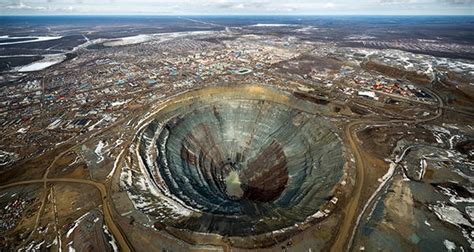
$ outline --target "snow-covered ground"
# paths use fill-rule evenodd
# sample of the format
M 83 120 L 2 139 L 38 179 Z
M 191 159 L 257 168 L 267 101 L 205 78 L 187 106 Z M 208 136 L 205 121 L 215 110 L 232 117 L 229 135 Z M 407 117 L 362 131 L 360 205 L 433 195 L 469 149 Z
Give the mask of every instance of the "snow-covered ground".
M 183 32 L 165 33 L 147 34 L 143 34 L 132 36 L 108 40 L 102 44 L 105 46 L 112 47 L 117 46 L 121 46 L 138 44 L 146 42 L 154 41 L 161 42 L 168 40 L 187 36 L 196 35 L 202 35 L 214 33 L 216 32 L 212 31 L 193 31 L 191 32 Z M 104 41 L 102 38 L 100 42 Z M 91 43 L 98 43 L 94 41 Z
M 113 251 L 116 252 L 118 252 L 119 251 L 117 243 L 115 239 L 111 234 L 108 229 L 106 225 L 103 225 L 103 228 L 104 232 L 108 237 L 108 241 L 111 246 Z
M 111 47 L 116 46 L 120 46 L 137 44 L 149 41 L 153 39 L 153 37 L 149 35 L 135 35 L 137 36 L 124 37 L 114 41 L 106 42 L 102 45 Z
M 7 152 L 2 150 L 0 150 L 0 166 L 6 165 L 12 162 L 18 158 L 18 154 L 14 153 Z
M 74 222 L 73 226 L 68 230 L 66 234 L 66 238 L 69 238 L 70 236 L 78 226 L 83 219 L 88 215 L 89 215 L 90 212 L 87 212 L 76 220 Z
M 11 37 L 8 35 L 4 36 L 0 36 L 0 39 L 29 39 L 24 41 L 20 41 L 4 42 L 0 43 L 0 47 L 2 45 L 4 45 L 20 44 L 27 43 L 40 42 L 44 41 L 55 40 L 62 38 L 62 36 L 33 36 L 15 37 Z
M 349 35 L 351 36 L 347 36 L 346 39 L 351 40 L 364 40 L 371 39 L 375 39 L 377 38 L 373 36 L 363 35 Z
M 312 26 L 307 26 L 305 27 L 296 29 L 293 31 L 305 34 L 310 34 L 315 31 L 319 30 L 320 28 Z
M 98 158 L 97 163 L 99 163 L 103 161 L 104 160 L 104 156 L 103 150 L 107 145 L 107 143 L 101 140 L 97 145 L 94 151 Z
M 448 251 L 453 251 L 457 248 L 456 247 L 455 243 L 448 240 L 444 240 L 443 243 Z
M 23 67 L 18 70 L 20 72 L 29 72 L 42 70 L 47 68 L 60 62 L 56 61 L 47 61 L 45 62 L 35 62 L 26 66 Z
M 474 229 L 474 227 L 463 215 L 458 209 L 452 206 L 446 205 L 442 203 L 439 203 L 439 204 L 431 206 L 432 209 L 439 219 L 444 220 L 442 221 L 448 222 L 456 226 L 465 226 Z
M 154 212 L 162 219 L 170 217 L 175 219 L 179 219 L 184 216 L 191 216 L 192 211 L 182 206 L 178 203 L 174 201 L 177 198 L 167 198 L 150 184 L 143 175 L 137 172 L 133 173 L 131 169 L 124 167 L 122 170 L 120 179 L 122 188 L 128 189 L 133 187 L 135 190 L 126 190 L 135 208 L 145 213 Z M 154 196 L 154 197 L 144 196 L 150 193 Z M 168 211 L 172 213 L 165 216 Z
M 469 220 L 465 218 L 463 214 L 455 207 L 447 205 L 443 203 L 438 203 L 438 204 L 430 206 L 430 208 L 440 220 L 450 223 L 459 228 L 466 239 L 470 245 L 471 252 L 474 248 L 474 242 L 472 238 L 473 234 L 474 227 Z M 448 246 L 452 247 L 452 244 L 448 244 L 444 243 L 449 250 Z
M 294 26 L 296 25 L 288 24 L 272 23 L 264 24 L 266 23 L 260 23 L 258 24 L 250 25 L 250 27 L 289 27 Z
M 132 100 L 130 99 L 126 99 L 128 100 L 118 100 L 111 103 L 111 105 L 112 107 L 119 106 L 126 104 L 130 101 Z
M 48 55 L 43 59 L 32 63 L 27 65 L 18 67 L 13 70 L 15 72 L 30 72 L 39 71 L 45 69 L 49 67 L 57 64 L 60 63 L 66 59 L 66 55 Z
M 156 34 L 145 34 L 113 39 L 102 39 L 89 40 L 85 35 L 86 42 L 72 49 L 72 52 L 86 47 L 93 44 L 99 44 L 103 43 L 104 46 L 112 47 L 138 44 L 151 41 L 160 43 L 172 39 L 194 35 L 203 35 L 215 33 L 215 31 L 193 31 L 191 32 L 158 33 Z M 39 71 L 62 62 L 67 58 L 64 54 L 52 54 L 48 55 L 41 55 L 45 58 L 27 65 L 19 66 L 11 70 L 11 72 L 30 72 Z M 35 38 L 34 40 L 0 43 L 0 45 L 27 43 L 59 39 L 63 37 L 61 36 L 23 37 L 16 37 L 0 36 L 0 38 L 8 39 L 27 38 Z M 26 56 L 38 56 L 36 55 L 23 55 Z

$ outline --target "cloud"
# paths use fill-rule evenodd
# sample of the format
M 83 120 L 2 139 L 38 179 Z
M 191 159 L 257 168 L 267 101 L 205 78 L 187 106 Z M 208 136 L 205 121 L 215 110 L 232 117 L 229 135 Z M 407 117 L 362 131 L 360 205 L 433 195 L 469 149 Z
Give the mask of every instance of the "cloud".
M 20 1 L 20 2 L 16 4 L 10 5 L 5 6 L 6 9 L 15 10 L 31 10 L 42 11 L 47 9 L 46 7 L 40 6 L 33 6 L 27 5 Z
M 245 7 L 245 5 L 241 3 L 242 4 L 237 4 L 232 6 L 233 9 L 244 9 Z
M 334 3 L 330 2 L 329 2 L 325 4 L 324 3 L 323 8 L 329 9 L 337 7 L 336 6 Z
M 209 8 L 213 8 L 222 10 L 231 9 L 240 9 L 257 10 L 271 5 L 270 1 L 260 0 L 253 0 L 242 2 L 244 1 L 234 0 L 212 0 L 208 1 L 204 1 L 206 6 Z
M 336 14 L 362 14 L 366 15 L 377 14 L 388 14 L 392 15 L 405 14 L 472 14 L 474 7 L 474 0 L 358 0 L 356 5 L 352 0 L 315 0 L 195 0 L 69 0 L 11 0 L 8 5 L 5 0 L 0 0 L 0 14 L 7 14 L 53 14 L 61 14 L 61 12 L 83 14 L 171 14 L 183 15 L 188 14 L 231 14 L 235 15 L 246 14 L 256 15 L 261 14 Z
M 434 4 L 432 5 L 441 4 L 464 5 L 472 5 L 474 4 L 474 0 L 380 0 L 377 2 L 384 4 L 414 4 L 429 5 Z
M 4 6 L 3 8 L 4 8 L 11 11 L 15 11 L 31 13 L 48 13 L 55 12 L 72 13 L 76 11 L 77 9 L 73 6 L 55 7 L 39 5 L 27 4 L 23 3 L 23 1 L 19 1 L 18 3 Z
M 443 0 L 443 1 L 448 3 L 450 4 L 467 5 L 474 5 L 474 0 Z

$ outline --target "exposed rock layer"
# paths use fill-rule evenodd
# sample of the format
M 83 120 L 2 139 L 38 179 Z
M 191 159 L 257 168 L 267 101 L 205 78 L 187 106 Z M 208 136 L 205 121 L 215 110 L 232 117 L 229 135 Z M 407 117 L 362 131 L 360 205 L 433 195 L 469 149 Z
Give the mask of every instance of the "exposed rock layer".
M 231 93 L 199 98 L 185 105 L 179 106 L 159 115 L 148 124 L 141 137 L 140 153 L 143 161 L 158 188 L 182 205 L 196 213 L 178 222 L 170 221 L 168 225 L 200 232 L 234 236 L 244 236 L 265 233 L 294 225 L 303 222 L 310 216 L 315 214 L 319 209 L 332 195 L 332 190 L 342 177 L 344 163 L 341 142 L 333 131 L 331 122 L 324 117 L 306 112 L 295 107 L 288 106 L 289 102 L 281 103 L 265 97 Z M 235 179 L 228 179 L 231 172 L 238 174 L 238 181 L 242 195 L 226 191 L 232 186 L 225 183 Z

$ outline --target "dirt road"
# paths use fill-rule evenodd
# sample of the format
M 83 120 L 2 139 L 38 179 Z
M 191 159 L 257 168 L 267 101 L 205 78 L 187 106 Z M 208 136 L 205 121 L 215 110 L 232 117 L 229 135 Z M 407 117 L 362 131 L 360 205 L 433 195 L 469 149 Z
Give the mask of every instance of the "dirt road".
M 100 193 L 102 201 L 102 207 L 104 218 L 108 228 L 118 242 L 121 251 L 131 251 L 128 241 L 122 233 L 121 229 L 117 226 L 113 220 L 113 218 L 108 200 L 108 194 L 106 188 L 106 186 L 100 183 L 93 181 L 81 179 L 63 178 L 47 178 L 45 179 L 31 180 L 12 183 L 4 186 L 0 186 L 0 190 L 15 186 L 32 184 L 39 183 L 77 183 L 91 185 L 95 187 Z
M 344 133 L 354 156 L 356 165 L 356 180 L 352 195 L 343 211 L 344 213 L 344 218 L 336 236 L 335 241 L 331 247 L 331 251 L 336 252 L 346 251 L 350 249 L 355 229 L 357 228 L 356 222 L 361 201 L 362 191 L 365 180 L 367 167 L 361 154 L 360 148 L 355 139 L 357 133 L 356 131 L 357 127 L 364 125 L 384 124 L 391 125 L 401 123 L 419 124 L 435 120 L 442 116 L 444 105 L 442 98 L 434 91 L 428 88 L 428 90 L 437 101 L 437 112 L 433 117 L 421 119 L 409 120 L 388 120 L 382 121 L 364 120 L 352 122 L 347 125 L 344 130 Z M 361 216 L 363 213 L 359 213 Z

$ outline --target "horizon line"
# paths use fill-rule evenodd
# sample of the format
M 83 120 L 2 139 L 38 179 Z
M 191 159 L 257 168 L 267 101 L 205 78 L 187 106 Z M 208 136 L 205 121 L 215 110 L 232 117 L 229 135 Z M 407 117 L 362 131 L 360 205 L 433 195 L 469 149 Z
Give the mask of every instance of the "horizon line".
M 66 13 L 54 14 L 39 13 L 37 14 L 0 14 L 0 17 L 22 17 L 41 16 L 45 17 L 52 16 L 176 16 L 208 16 L 231 17 L 246 16 L 250 17 L 255 16 L 304 16 L 312 17 L 323 16 L 351 16 L 355 17 L 359 16 L 362 17 L 366 16 L 379 17 L 385 17 L 383 16 L 392 17 L 415 16 L 459 16 L 474 17 L 474 13 L 472 14 L 306 14 L 308 13 L 302 14 L 206 14 L 202 13 L 192 14 L 181 14 L 159 13 L 78 13 L 70 14 Z

